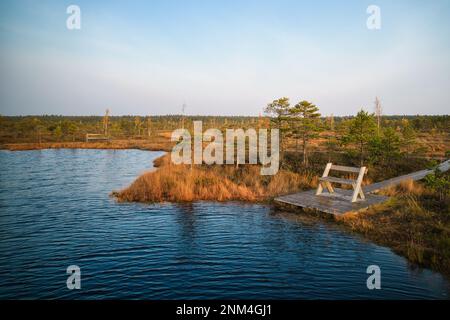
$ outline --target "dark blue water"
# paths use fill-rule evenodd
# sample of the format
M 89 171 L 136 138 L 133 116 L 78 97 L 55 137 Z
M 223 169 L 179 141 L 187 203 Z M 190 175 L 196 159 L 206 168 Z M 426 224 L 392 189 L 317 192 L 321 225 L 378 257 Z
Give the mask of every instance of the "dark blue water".
M 385 248 L 374 245 L 357 236 L 346 233 L 331 224 L 273 210 L 270 206 L 235 203 L 217 203 L 203 202 L 185 205 L 169 204 L 117 204 L 108 194 L 129 184 L 140 173 L 151 168 L 152 160 L 162 153 L 131 150 L 44 150 L 17 152 L 0 151 L 0 299 L 72 298 L 81 299 L 131 298 L 135 299 L 220 298 L 314 298 L 337 299 L 380 298 L 449 298 L 450 285 L 441 275 L 427 270 L 412 268 L 405 260 Z M 366 286 L 366 267 L 374 264 L 381 267 L 381 290 L 368 290 Z M 66 267 L 77 264 L 81 269 L 81 290 L 68 290 L 66 284 Z

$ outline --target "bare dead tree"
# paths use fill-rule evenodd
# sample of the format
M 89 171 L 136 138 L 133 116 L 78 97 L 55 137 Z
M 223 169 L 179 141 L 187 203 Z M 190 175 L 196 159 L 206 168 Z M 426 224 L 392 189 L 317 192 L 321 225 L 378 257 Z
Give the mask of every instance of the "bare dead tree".
M 375 100 L 375 113 L 377 120 L 377 131 L 378 135 L 380 134 L 381 120 L 382 112 L 382 108 L 381 103 L 378 97 L 376 97 Z
M 148 115 L 147 122 L 147 134 L 149 138 L 151 137 L 152 121 L 151 117 L 149 116 Z
M 334 115 L 332 112 L 331 115 L 329 117 L 329 122 L 330 130 L 333 131 L 334 131 L 335 124 L 334 119 Z
M 103 119 L 103 123 L 104 135 L 107 136 L 108 134 L 109 115 L 109 109 L 106 109 L 105 115 Z
M 182 108 L 182 129 L 184 129 L 185 117 L 185 111 L 187 106 L 186 103 L 183 103 Z

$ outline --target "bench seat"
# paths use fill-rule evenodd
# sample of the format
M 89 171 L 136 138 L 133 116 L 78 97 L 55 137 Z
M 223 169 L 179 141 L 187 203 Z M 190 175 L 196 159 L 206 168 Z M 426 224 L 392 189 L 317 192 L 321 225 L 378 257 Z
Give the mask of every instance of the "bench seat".
M 326 181 L 336 183 L 351 185 L 355 184 L 356 182 L 355 180 L 339 178 L 335 177 L 320 177 L 319 180 L 322 181 Z

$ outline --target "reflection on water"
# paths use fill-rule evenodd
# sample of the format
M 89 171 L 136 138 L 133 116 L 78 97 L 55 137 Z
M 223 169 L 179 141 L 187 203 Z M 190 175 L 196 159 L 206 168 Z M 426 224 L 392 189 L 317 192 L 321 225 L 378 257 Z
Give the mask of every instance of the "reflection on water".
M 175 207 L 178 209 L 176 215 L 175 219 L 180 228 L 180 234 L 181 238 L 185 241 L 193 241 L 195 238 L 195 223 L 196 221 L 194 205 L 193 203 L 185 203 L 181 204 L 175 204 Z
M 162 153 L 131 150 L 44 150 L 19 152 L 0 151 L 0 298 L 70 298 L 83 299 L 130 298 L 134 299 L 257 298 L 355 299 L 366 298 L 449 298 L 450 284 L 439 274 L 424 269 L 412 269 L 405 260 L 385 248 L 377 246 L 357 236 L 346 233 L 329 223 L 295 214 L 274 211 L 270 206 L 239 203 L 222 203 L 200 202 L 189 204 L 119 204 L 107 196 L 111 191 L 126 186 L 140 173 L 150 168 L 153 159 Z M 82 275 L 81 290 L 70 291 L 66 287 L 66 267 L 73 264 L 80 266 Z M 366 267 L 373 264 L 380 265 L 382 290 L 371 291 L 366 288 Z

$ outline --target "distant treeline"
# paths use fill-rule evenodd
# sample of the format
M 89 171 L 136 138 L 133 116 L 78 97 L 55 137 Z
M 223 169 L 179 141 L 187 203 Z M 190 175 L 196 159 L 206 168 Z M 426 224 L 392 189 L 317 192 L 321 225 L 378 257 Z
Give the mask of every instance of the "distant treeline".
M 303 170 L 322 170 L 323 160 L 352 165 L 368 164 L 376 168 L 370 172 L 379 176 L 381 172 L 389 176 L 390 171 L 402 171 L 400 167 L 405 166 L 405 172 L 409 172 L 412 159 L 441 158 L 450 155 L 450 115 L 434 116 L 400 116 L 378 116 L 362 110 L 355 116 L 337 117 L 330 116 L 326 117 L 321 116 L 318 107 L 306 101 L 302 101 L 295 105 L 290 105 L 287 98 L 281 98 L 269 104 L 264 111 L 265 116 L 256 117 L 234 116 L 186 116 L 178 115 L 156 116 L 58 116 L 54 115 L 34 116 L 0 116 L 0 145 L 12 143 L 28 143 L 35 144 L 61 142 L 65 143 L 86 141 L 86 134 L 100 134 L 113 140 L 132 143 L 160 143 L 161 149 L 170 148 L 170 133 L 177 128 L 185 128 L 192 132 L 194 119 L 203 121 L 203 129 L 216 128 L 221 130 L 237 128 L 249 129 L 276 128 L 280 129 L 280 167 L 296 172 Z
M 104 116 L 71 116 L 43 115 L 41 116 L 0 116 L 0 142 L 14 142 L 14 140 L 34 140 L 43 139 L 51 141 L 55 140 L 76 140 L 83 139 L 86 133 L 104 133 Z M 108 136 L 122 138 L 137 136 L 150 136 L 158 131 L 173 130 L 182 127 L 191 128 L 193 119 L 203 121 L 204 128 L 225 128 L 244 128 L 261 126 L 261 123 L 267 123 L 267 118 L 244 116 L 187 116 L 177 115 L 155 116 L 110 116 L 108 120 Z M 419 115 L 414 116 L 408 115 L 397 115 L 393 116 L 382 116 L 382 127 L 400 127 L 406 119 L 415 131 L 428 131 L 434 129 L 447 131 L 450 126 L 450 115 L 431 116 Z M 340 122 L 353 118 L 349 116 L 341 117 L 334 116 L 332 120 L 337 126 Z M 325 125 L 330 122 L 330 117 L 321 117 L 320 119 Z

